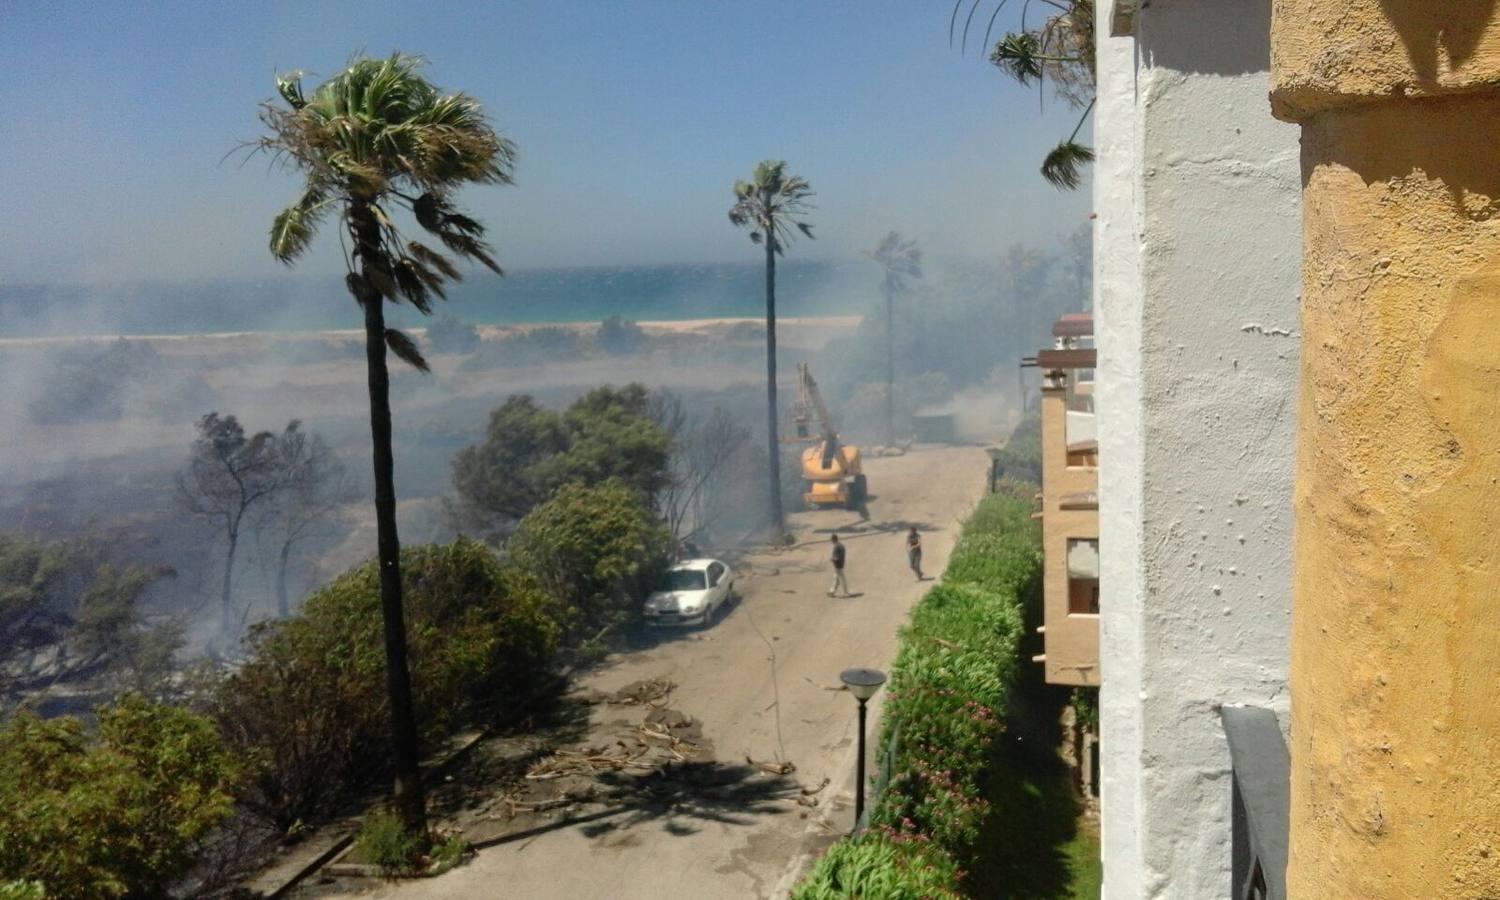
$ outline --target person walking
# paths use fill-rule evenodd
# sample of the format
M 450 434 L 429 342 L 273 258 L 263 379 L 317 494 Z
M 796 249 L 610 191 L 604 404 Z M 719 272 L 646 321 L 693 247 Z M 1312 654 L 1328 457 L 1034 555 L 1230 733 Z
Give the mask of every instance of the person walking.
M 828 597 L 833 597 L 841 591 L 844 597 L 849 597 L 849 590 L 845 574 L 846 548 L 835 533 L 832 537 L 832 545 L 831 560 L 834 571 L 833 583 L 828 592 Z
M 918 582 L 924 580 L 921 567 L 922 555 L 921 538 L 916 527 L 912 526 L 908 534 L 906 541 L 909 565 L 915 575 Z

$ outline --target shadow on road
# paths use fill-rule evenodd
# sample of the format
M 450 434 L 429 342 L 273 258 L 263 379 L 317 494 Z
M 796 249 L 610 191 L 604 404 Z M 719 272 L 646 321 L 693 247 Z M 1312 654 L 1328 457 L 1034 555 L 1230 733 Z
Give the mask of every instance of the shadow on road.
M 582 834 L 592 839 L 655 823 L 674 837 L 697 834 L 703 822 L 731 825 L 753 825 L 758 817 L 787 814 L 795 809 L 803 791 L 793 777 L 772 775 L 753 765 L 715 762 L 688 762 L 642 776 L 604 773 L 596 778 L 605 808 L 563 817 L 547 824 L 474 843 L 476 850 L 516 842 L 555 831 L 577 827 Z

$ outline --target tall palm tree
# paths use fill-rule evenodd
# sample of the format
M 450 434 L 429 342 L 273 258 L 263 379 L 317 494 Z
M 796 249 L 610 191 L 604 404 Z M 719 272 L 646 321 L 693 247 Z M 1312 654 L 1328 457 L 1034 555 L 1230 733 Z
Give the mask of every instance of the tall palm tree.
M 405 236 L 396 226 L 396 207 L 406 208 L 419 226 L 457 257 L 476 261 L 503 275 L 483 238 L 484 226 L 452 208 L 452 193 L 465 183 L 511 184 L 515 147 L 492 128 L 477 101 L 461 93 L 445 94 L 420 74 L 422 60 L 398 53 L 384 59 L 354 58 L 345 70 L 305 95 L 298 72 L 276 80 L 283 104 L 263 103 L 260 117 L 270 132 L 255 145 L 306 177 L 301 198 L 274 218 L 270 238 L 270 252 L 288 266 L 307 250 L 321 220 L 336 214 L 347 268 L 346 286 L 362 310 L 365 328 L 381 599 L 395 769 L 394 804 L 409 831 L 425 836 L 425 801 L 419 774 L 418 739 L 408 671 L 396 513 L 387 350 L 424 373 L 429 367 L 411 337 L 385 325 L 383 302 L 406 303 L 429 315 L 434 298 L 444 298 L 444 283 L 461 277 L 449 257 Z
M 922 255 L 915 241 L 904 240 L 898 232 L 888 232 L 875 249 L 866 254 L 882 267 L 884 274 L 883 285 L 886 304 L 886 374 L 885 411 L 886 441 L 888 445 L 895 442 L 893 401 L 895 369 L 894 356 L 894 297 L 904 290 L 908 279 L 922 277 L 921 263 Z
M 751 181 L 737 180 L 734 186 L 735 202 L 729 213 L 729 219 L 734 225 L 748 229 L 752 242 L 765 245 L 765 267 L 767 352 L 767 382 L 770 512 L 774 540 L 779 543 L 785 538 L 785 524 L 781 497 L 776 370 L 775 289 L 776 259 L 794 239 L 794 228 L 809 238 L 813 237 L 812 226 L 798 219 L 812 209 L 808 201 L 814 194 L 807 181 L 786 171 L 787 162 L 767 160 L 757 164 Z

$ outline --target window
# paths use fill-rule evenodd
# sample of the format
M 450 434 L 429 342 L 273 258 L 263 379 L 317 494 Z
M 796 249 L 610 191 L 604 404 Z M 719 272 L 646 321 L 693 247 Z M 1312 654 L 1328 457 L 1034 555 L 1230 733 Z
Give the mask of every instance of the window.
M 1068 593 L 1068 615 L 1097 615 L 1100 611 L 1099 567 L 1099 548 L 1097 539 L 1069 539 L 1067 545 Z
M 704 572 L 697 570 L 682 569 L 670 571 L 666 574 L 665 583 L 662 590 L 671 592 L 682 591 L 701 591 L 706 588 Z
M 1070 615 L 1097 615 L 1100 611 L 1099 599 L 1100 599 L 1099 583 L 1098 579 L 1084 579 L 1070 578 L 1068 599 L 1069 605 L 1068 611 Z

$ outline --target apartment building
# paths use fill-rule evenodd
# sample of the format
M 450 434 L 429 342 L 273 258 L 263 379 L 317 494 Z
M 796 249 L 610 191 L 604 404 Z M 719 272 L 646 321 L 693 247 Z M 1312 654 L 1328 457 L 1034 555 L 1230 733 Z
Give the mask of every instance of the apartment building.
M 1043 546 L 1044 652 L 1033 660 L 1043 665 L 1047 683 L 1097 689 L 1100 682 L 1098 632 L 1100 595 L 1098 496 L 1098 445 L 1095 418 L 1092 372 L 1096 364 L 1090 315 L 1069 315 L 1058 321 L 1053 329 L 1056 344 L 1026 361 L 1042 372 L 1041 401 L 1042 489 L 1038 496 Z

